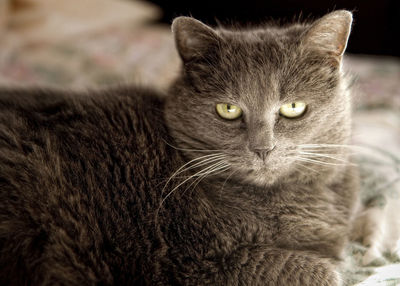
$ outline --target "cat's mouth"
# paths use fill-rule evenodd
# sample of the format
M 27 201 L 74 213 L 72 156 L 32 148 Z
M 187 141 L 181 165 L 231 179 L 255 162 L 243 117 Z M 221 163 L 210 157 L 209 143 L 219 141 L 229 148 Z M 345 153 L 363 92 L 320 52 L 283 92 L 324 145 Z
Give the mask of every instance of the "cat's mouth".
M 276 156 L 272 153 L 268 154 L 265 156 L 260 156 L 256 154 L 250 153 L 240 162 L 235 163 L 233 167 L 237 176 L 247 183 L 263 186 L 270 185 L 274 183 L 282 174 L 282 170 L 285 169 L 281 164 L 283 162 L 278 162 Z

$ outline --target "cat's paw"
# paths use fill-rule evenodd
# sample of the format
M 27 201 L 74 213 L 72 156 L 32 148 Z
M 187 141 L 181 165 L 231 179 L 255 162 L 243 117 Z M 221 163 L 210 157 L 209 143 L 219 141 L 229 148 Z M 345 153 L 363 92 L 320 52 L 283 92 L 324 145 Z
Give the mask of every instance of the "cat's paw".
M 352 234 L 352 240 L 360 242 L 364 246 L 366 247 L 366 251 L 362 259 L 362 265 L 368 265 L 373 263 L 383 261 L 382 252 L 383 229 L 383 225 L 381 221 L 384 215 L 383 209 L 376 207 L 365 210 L 359 214 L 354 223 Z
M 389 262 L 400 261 L 400 241 L 395 242 L 391 241 L 385 241 L 380 243 L 375 243 L 371 246 L 367 246 L 367 250 L 363 256 L 362 261 L 362 265 L 367 266 L 367 265 L 380 266 L 387 264 Z
M 363 256 L 361 262 L 363 266 L 372 265 L 376 266 L 380 266 L 385 264 L 385 260 L 382 253 L 376 246 L 372 246 L 372 247 L 367 248 L 367 250 Z
M 386 206 L 382 207 L 377 206 L 365 209 L 356 219 L 354 225 L 352 233 L 352 240 L 361 242 L 366 247 L 366 251 L 362 259 L 362 265 L 373 265 L 377 266 L 386 264 L 387 260 L 392 261 L 397 260 L 400 256 L 400 218 L 396 216 L 393 216 L 392 203 L 389 202 Z

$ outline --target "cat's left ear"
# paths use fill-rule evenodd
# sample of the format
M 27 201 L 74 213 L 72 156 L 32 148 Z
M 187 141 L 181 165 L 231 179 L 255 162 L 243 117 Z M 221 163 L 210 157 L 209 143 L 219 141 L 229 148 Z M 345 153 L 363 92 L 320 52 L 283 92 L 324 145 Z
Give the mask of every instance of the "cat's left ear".
M 193 18 L 189 17 L 179 17 L 173 20 L 172 27 L 172 31 L 174 35 L 177 49 L 179 54 L 184 62 L 187 62 L 193 59 L 198 58 L 204 57 L 208 53 L 213 52 L 213 49 L 217 47 L 220 40 L 220 36 L 212 28 Z
M 323 17 L 312 24 L 303 37 L 302 42 L 308 47 L 319 51 L 325 53 L 333 58 L 337 64 L 339 64 L 346 48 L 352 24 L 352 13 L 345 10 L 339 10 L 328 14 Z

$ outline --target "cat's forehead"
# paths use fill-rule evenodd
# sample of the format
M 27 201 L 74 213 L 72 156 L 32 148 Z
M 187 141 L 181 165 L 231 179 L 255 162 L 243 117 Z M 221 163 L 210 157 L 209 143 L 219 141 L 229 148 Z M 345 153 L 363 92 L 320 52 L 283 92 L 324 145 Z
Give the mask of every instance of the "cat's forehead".
M 279 80 L 275 74 L 271 74 L 265 75 L 261 73 L 257 75 L 254 74 L 238 82 L 229 86 L 225 95 L 228 95 L 229 100 L 238 104 L 242 107 L 248 110 L 262 112 L 263 110 L 267 110 L 275 106 L 279 106 L 281 101 L 285 99 L 281 92 L 281 89 Z
M 301 55 L 300 38 L 305 29 L 304 26 L 296 26 L 293 28 L 273 28 L 263 29 L 241 30 L 234 31 L 224 30 L 218 31 L 224 40 L 217 52 L 220 56 L 220 63 L 222 69 L 231 71 L 232 75 L 239 73 L 242 81 L 249 77 L 252 81 L 257 79 L 253 77 L 261 76 L 264 79 L 266 75 L 273 78 L 280 77 L 303 62 Z
M 236 48 L 245 48 L 246 51 L 250 52 L 254 49 L 258 49 L 262 48 L 267 49 L 275 48 L 284 52 L 286 47 L 287 48 L 294 45 L 299 42 L 299 39 L 306 29 L 307 25 L 293 25 L 287 28 L 277 27 L 262 27 L 232 30 L 224 29 L 217 29 L 218 34 L 224 39 L 226 44 Z
M 265 104 L 266 98 L 276 102 L 282 95 L 282 85 L 288 77 L 294 78 L 290 74 L 295 67 L 300 64 L 297 53 L 295 49 L 295 35 L 291 39 L 287 31 L 280 29 L 273 30 L 263 29 L 256 30 L 234 31 L 222 31 L 226 45 L 220 50 L 221 56 L 221 61 L 216 72 L 223 73 L 223 78 L 228 84 L 228 94 L 234 99 L 240 98 L 241 101 L 251 101 L 253 104 L 255 98 L 261 98 Z
M 315 52 L 304 52 L 301 42 L 301 38 L 308 26 L 304 25 L 296 25 L 285 28 L 274 27 L 238 30 L 229 30 L 221 29 L 217 30 L 221 40 L 218 46 L 208 51 L 217 55 L 198 65 L 193 65 L 193 71 L 198 77 L 202 83 L 202 89 L 211 94 L 216 100 L 231 102 L 263 109 L 286 102 L 302 100 L 306 97 L 309 101 L 323 93 L 330 91 L 336 84 L 337 78 L 336 74 L 331 72 L 331 67 L 325 65 L 324 57 Z

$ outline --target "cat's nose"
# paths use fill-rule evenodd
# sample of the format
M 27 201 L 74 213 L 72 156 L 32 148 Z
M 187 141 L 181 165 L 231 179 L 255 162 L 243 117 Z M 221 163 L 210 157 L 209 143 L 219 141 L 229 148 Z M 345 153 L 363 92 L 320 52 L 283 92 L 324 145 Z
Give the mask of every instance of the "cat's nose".
M 270 146 L 272 147 L 264 148 L 252 148 L 252 150 L 258 157 L 264 161 L 265 161 L 268 155 L 275 147 L 276 146 Z

